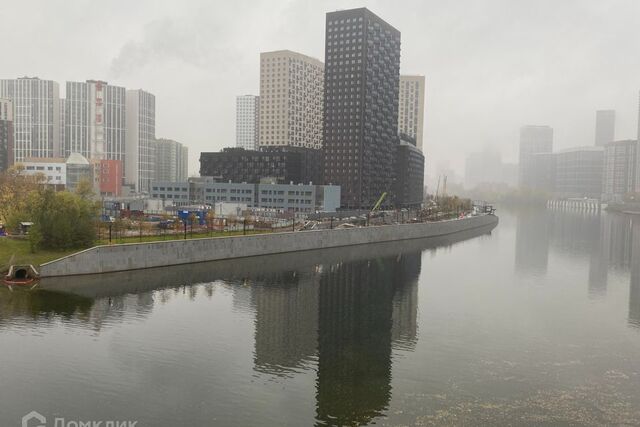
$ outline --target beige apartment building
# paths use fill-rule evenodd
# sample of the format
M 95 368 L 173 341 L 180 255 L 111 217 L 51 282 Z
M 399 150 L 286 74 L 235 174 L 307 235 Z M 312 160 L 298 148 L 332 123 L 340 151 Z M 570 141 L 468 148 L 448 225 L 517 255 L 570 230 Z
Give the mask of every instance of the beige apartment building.
M 423 144 L 423 127 L 424 113 L 425 91 L 425 77 L 416 75 L 400 75 L 398 119 L 398 133 L 405 134 L 416 140 L 416 145 L 421 151 Z
M 259 142 L 260 148 L 279 147 L 283 146 L 316 149 L 322 149 L 323 122 L 324 70 L 324 64 L 317 59 L 298 53 L 286 50 L 267 52 L 260 53 L 260 109 Z

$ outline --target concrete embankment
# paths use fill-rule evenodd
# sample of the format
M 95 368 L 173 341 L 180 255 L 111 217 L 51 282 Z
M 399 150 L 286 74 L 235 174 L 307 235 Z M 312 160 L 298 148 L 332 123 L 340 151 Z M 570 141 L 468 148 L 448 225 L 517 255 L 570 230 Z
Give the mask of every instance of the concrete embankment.
M 449 235 L 454 233 L 498 224 L 498 218 L 492 214 L 456 220 L 427 223 L 405 224 L 334 230 L 325 230 L 264 234 L 245 236 L 167 241 L 160 242 L 97 246 L 42 265 L 40 271 L 42 277 L 54 277 L 106 273 L 238 258 L 321 249 Z

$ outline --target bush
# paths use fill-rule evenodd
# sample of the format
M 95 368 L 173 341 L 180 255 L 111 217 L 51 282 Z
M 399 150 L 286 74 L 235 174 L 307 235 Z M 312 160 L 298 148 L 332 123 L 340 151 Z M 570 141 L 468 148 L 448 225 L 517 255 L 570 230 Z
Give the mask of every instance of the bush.
M 57 250 L 89 247 L 95 242 L 96 236 L 95 222 L 97 213 L 97 207 L 92 201 L 84 198 L 77 194 L 68 192 L 55 192 L 50 189 L 43 189 L 39 191 L 34 191 L 28 194 L 26 212 L 29 218 L 34 224 L 30 230 L 29 237 L 33 248 L 57 249 Z

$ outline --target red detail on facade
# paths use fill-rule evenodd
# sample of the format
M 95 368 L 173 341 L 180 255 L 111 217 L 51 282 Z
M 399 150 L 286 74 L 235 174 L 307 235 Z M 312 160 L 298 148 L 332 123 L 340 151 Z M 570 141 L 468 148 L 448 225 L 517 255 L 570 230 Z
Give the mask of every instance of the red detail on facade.
M 122 191 L 122 178 L 123 174 L 122 167 L 122 162 L 119 160 L 100 160 L 98 165 L 100 194 L 115 196 L 120 196 Z

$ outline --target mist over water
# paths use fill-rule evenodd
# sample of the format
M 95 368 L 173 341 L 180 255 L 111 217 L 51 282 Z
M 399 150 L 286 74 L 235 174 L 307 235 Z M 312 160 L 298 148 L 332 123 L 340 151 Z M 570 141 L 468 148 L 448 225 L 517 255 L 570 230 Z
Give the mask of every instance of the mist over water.
M 47 416 L 81 420 L 122 419 L 139 420 L 139 426 L 214 425 L 332 425 L 377 423 L 382 425 L 445 424 L 548 424 L 615 425 L 640 423 L 640 243 L 640 217 L 553 211 L 500 211 L 500 227 L 455 237 L 358 247 L 273 256 L 75 279 L 49 284 L 59 290 L 30 293 L 3 291 L 0 297 L 0 399 L 4 402 L 0 425 L 16 425 L 22 416 L 34 409 Z

